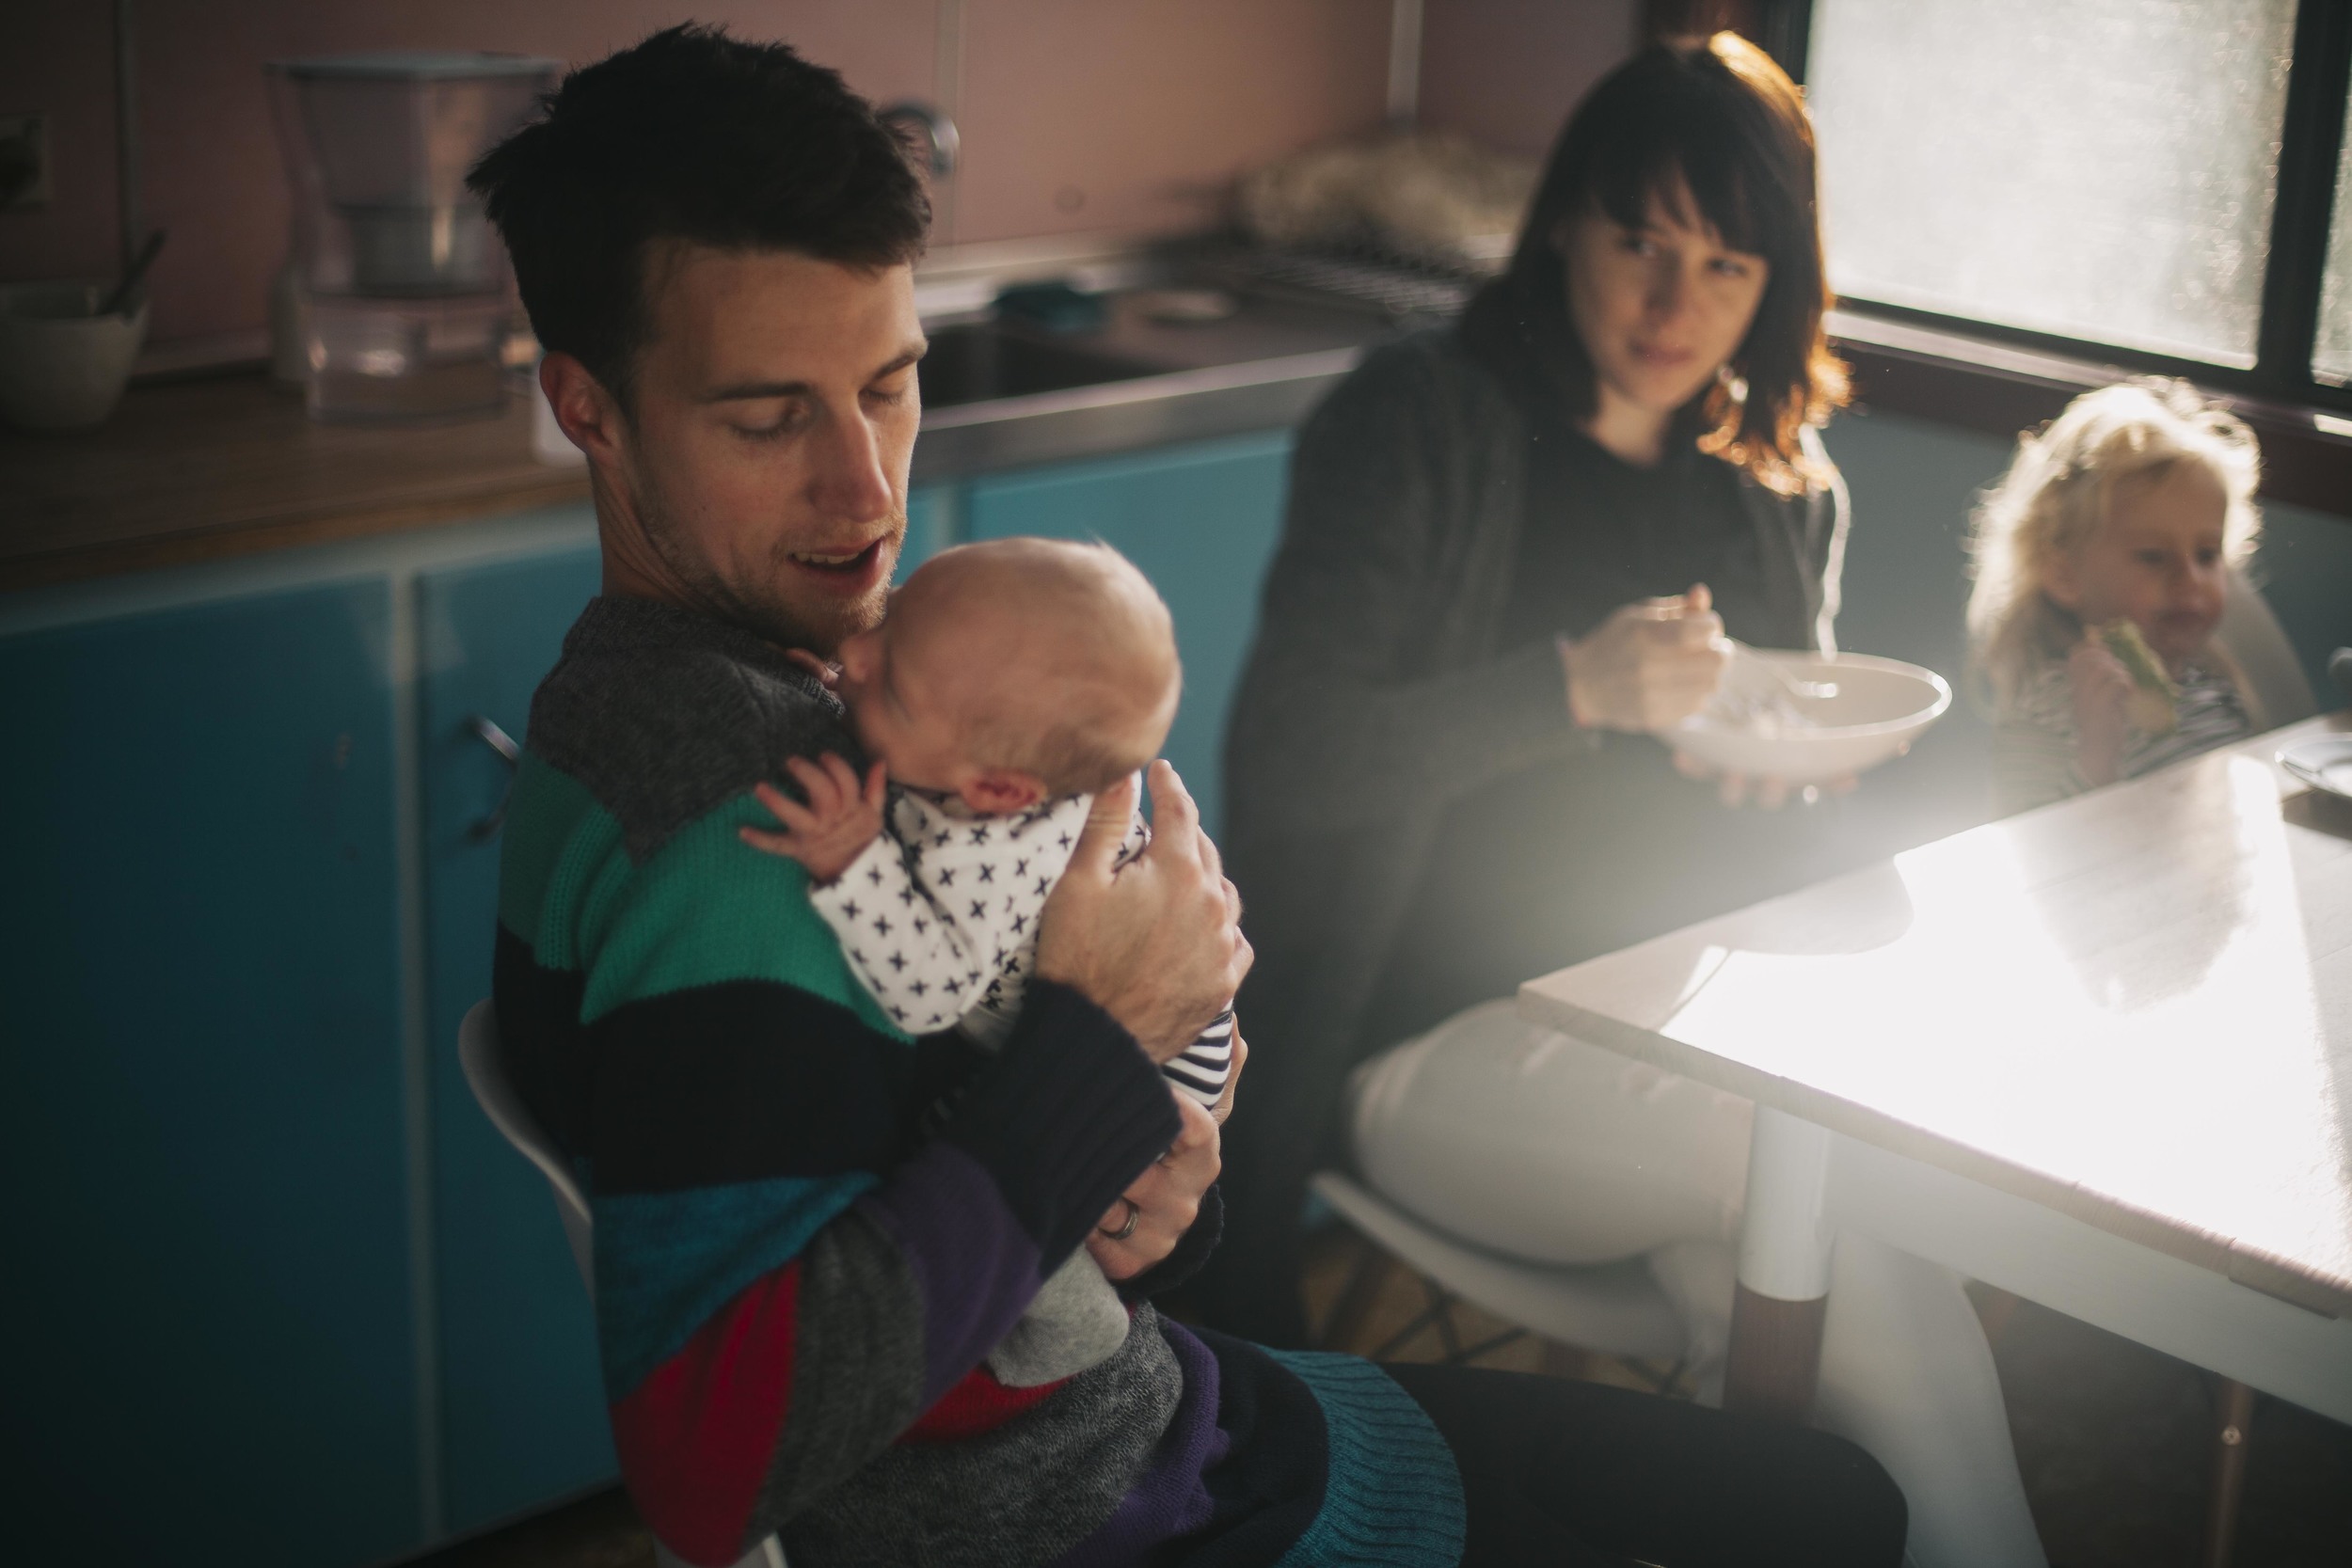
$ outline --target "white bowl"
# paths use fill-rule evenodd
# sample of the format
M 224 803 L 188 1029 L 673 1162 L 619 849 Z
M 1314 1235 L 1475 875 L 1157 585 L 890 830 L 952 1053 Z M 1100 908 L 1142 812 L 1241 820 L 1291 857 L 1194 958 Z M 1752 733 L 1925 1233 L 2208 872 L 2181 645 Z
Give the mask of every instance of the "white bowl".
M 131 316 L 93 314 L 108 286 L 71 282 L 28 284 L 0 288 L 0 419 L 28 430 L 65 431 L 92 428 L 103 422 L 119 401 L 144 340 L 149 306 L 143 296 Z
M 1863 772 L 1899 754 L 1949 706 L 1953 695 L 1947 681 L 1931 670 L 1896 660 L 1864 655 L 1755 650 L 1752 657 L 1735 657 L 1710 706 L 1662 734 L 1669 744 L 1718 770 L 1781 779 L 1792 784 L 1819 784 Z M 1773 666 L 1800 681 L 1836 683 L 1836 696 L 1806 698 L 1792 696 L 1763 664 Z

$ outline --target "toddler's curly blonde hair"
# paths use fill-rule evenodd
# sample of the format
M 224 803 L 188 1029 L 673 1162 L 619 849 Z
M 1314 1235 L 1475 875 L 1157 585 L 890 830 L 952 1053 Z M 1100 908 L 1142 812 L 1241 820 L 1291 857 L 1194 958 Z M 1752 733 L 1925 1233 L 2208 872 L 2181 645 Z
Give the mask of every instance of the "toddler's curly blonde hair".
M 2064 657 L 2085 630 L 2077 618 L 2044 592 L 2052 563 L 2081 549 L 2104 524 L 2119 485 L 2156 479 L 2185 461 L 2206 464 L 2228 496 L 2222 551 L 2231 567 L 2244 564 L 2262 526 L 2254 499 L 2260 477 L 2260 453 L 2254 435 L 2241 420 L 2206 401 L 2185 381 L 2144 376 L 2079 395 L 2040 435 L 2025 434 L 2007 473 L 1980 499 L 1973 515 L 1969 549 L 1975 585 L 1966 610 L 1971 661 L 2000 705 L 2010 701 L 2038 662 Z

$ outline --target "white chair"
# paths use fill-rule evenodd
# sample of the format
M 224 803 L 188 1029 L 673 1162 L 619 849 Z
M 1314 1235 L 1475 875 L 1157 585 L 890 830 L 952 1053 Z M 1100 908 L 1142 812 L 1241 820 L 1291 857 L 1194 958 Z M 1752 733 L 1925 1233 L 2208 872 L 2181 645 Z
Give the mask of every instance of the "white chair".
M 1415 1219 L 1343 1174 L 1326 1170 L 1311 1177 L 1311 1189 L 1365 1238 L 1421 1275 L 1506 1322 L 1557 1343 L 1619 1356 L 1685 1365 L 1697 1358 L 1692 1337 L 1641 1258 L 1588 1266 L 1543 1265 L 1512 1259 L 1467 1244 Z
M 462 1022 L 459 1038 L 459 1060 L 469 1088 L 490 1122 L 548 1180 L 563 1227 L 586 1289 L 594 1298 L 593 1222 L 583 1191 L 564 1159 L 521 1101 L 505 1073 L 492 1002 L 486 999 L 473 1006 Z M 733 1568 L 787 1568 L 779 1540 L 771 1535 L 735 1564 Z M 659 1568 L 691 1568 L 657 1539 L 655 1544 Z
M 2302 668 L 2281 626 L 2265 598 L 2241 571 L 2232 569 L 2228 575 L 2222 617 L 2215 640 L 2238 668 L 2262 711 L 2258 721 L 2265 727 L 2274 727 L 2306 719 L 2317 711 L 2317 705 Z

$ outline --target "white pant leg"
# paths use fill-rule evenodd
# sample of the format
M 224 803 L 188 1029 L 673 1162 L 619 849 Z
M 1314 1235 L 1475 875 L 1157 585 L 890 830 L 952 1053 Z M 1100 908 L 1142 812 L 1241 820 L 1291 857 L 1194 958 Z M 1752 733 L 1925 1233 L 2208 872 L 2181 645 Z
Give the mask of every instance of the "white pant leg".
M 1731 1254 L 1743 1200 L 1752 1109 L 1748 1101 L 1523 1022 L 1507 1000 L 1473 1008 L 1364 1064 L 1350 1081 L 1349 1126 L 1359 1172 L 1374 1190 L 1430 1225 L 1493 1250 L 1544 1263 L 1595 1263 L 1645 1255 L 1699 1350 L 1702 1394 L 1717 1394 L 1731 1307 Z M 2042 1563 L 2044 1560 L 2023 1497 L 1991 1353 L 1957 1275 L 1865 1238 L 1840 1237 L 1834 1264 L 1819 1408 L 1820 1424 L 1872 1451 L 1903 1488 L 1912 1509 L 1912 1558 L 1922 1568 Z
M 1476 1006 L 1364 1064 L 1351 1079 L 1348 1124 L 1358 1167 L 1369 1186 L 1425 1222 L 1462 1239 L 1530 1260 L 1564 1264 L 1612 1262 L 1680 1240 L 1736 1241 L 1744 1185 L 1752 1109 L 1746 1101 L 1521 1021 L 1509 1000 Z

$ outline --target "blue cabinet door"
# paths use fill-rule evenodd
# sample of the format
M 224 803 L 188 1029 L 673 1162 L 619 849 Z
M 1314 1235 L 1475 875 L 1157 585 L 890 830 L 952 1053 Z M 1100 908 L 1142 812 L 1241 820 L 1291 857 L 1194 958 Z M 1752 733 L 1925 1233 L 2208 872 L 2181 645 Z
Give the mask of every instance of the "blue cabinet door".
M 543 1178 L 505 1143 L 475 1104 L 456 1060 L 457 1027 L 467 1009 L 490 992 L 499 853 L 494 825 L 509 773 L 468 721 L 484 715 L 520 741 L 533 689 L 557 659 L 564 633 L 598 587 L 598 556 L 589 547 L 420 575 L 420 748 L 423 776 L 432 1132 L 444 1510 L 449 1528 L 464 1532 L 607 1480 L 616 1473 L 597 1365 L 592 1313 Z
M 1122 551 L 1152 579 L 1170 607 L 1184 665 L 1184 699 L 1164 752 L 1184 778 L 1214 836 L 1221 815 L 1220 751 L 1228 708 L 1254 628 L 1262 582 L 1279 537 L 1292 437 L 1285 431 L 975 481 L 966 502 L 969 537 L 982 539 L 1025 534 L 1102 540 Z
M 959 541 L 962 494 L 955 486 L 934 485 L 910 492 L 907 504 L 907 531 L 894 580 L 899 580 L 934 553 Z
M 0 639 L 8 744 L 0 775 L 0 1506 L 11 1561 L 222 1563 L 335 1568 L 412 1551 L 423 1541 L 396 926 L 389 592 L 380 579 L 262 595 Z

